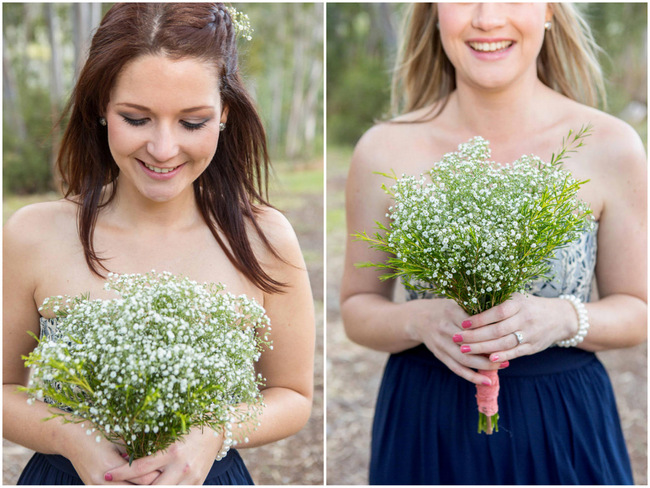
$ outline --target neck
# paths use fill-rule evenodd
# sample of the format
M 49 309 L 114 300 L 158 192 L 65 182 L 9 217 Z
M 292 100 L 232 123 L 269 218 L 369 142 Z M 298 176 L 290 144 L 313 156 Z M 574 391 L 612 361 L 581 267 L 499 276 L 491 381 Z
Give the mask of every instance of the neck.
M 545 113 L 544 105 L 549 88 L 544 85 L 536 76 L 530 76 L 501 90 L 488 90 L 479 88 L 460 82 L 450 98 L 450 108 L 454 109 L 459 130 L 475 135 L 480 135 L 486 139 L 495 142 L 506 141 L 516 134 L 518 138 L 524 136 L 532 131 L 538 130 L 543 121 Z
M 109 215 L 113 215 L 112 221 L 119 227 L 126 229 L 136 229 L 140 233 L 178 230 L 189 227 L 202 218 L 195 199 L 192 185 L 171 200 L 159 202 L 143 197 L 136 188 L 126 184 L 121 184 L 117 181 L 116 194 L 108 209 Z

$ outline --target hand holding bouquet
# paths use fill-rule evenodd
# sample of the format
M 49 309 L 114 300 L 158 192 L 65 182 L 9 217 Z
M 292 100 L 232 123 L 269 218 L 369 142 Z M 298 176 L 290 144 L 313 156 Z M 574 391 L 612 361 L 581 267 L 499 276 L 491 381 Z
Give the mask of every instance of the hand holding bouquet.
M 387 215 L 391 221 L 388 227 L 378 223 L 379 232 L 372 238 L 365 233 L 355 235 L 375 249 L 392 254 L 386 262 L 360 264 L 389 270 L 381 279 L 401 277 L 408 288 L 421 292 L 428 291 L 452 299 L 471 316 L 504 302 L 516 292 L 525 292 L 526 285 L 535 279 L 546 275 L 550 268 L 548 261 L 555 250 L 576 240 L 580 232 L 592 225 L 589 208 L 575 196 L 584 181 L 577 181 L 561 164 L 567 153 L 580 147 L 589 130 L 587 126 L 574 135 L 570 132 L 558 154 L 548 164 L 535 156 L 524 156 L 508 165 L 499 165 L 490 160 L 489 143 L 478 136 L 459 147 L 458 152 L 448 153 L 427 173 L 417 177 L 384 175 L 396 181 L 392 187 L 382 186 L 394 201 Z M 497 410 L 498 378 L 495 372 L 480 371 L 494 378 L 490 387 L 479 386 L 477 397 L 479 405 L 479 432 L 497 430 Z
M 35 350 L 26 357 L 26 366 L 35 368 L 27 390 L 33 397 L 44 398 L 60 409 L 51 418 L 62 416 L 67 421 L 78 423 L 89 422 L 87 433 L 101 439 L 101 435 L 125 448 L 131 461 L 167 448 L 194 427 L 208 427 L 218 432 L 225 430 L 223 456 L 233 442 L 231 428 L 236 423 L 245 428 L 255 422 L 261 410 L 262 399 L 259 387 L 263 381 L 253 368 L 264 346 L 269 344 L 270 323 L 263 308 L 253 300 L 223 292 L 221 284 L 200 285 L 186 278 L 181 279 L 171 274 L 151 272 L 145 275 L 110 275 L 105 288 L 119 293 L 121 297 L 110 300 L 90 300 L 86 297 L 46 299 L 41 309 L 52 310 L 58 319 L 56 337 L 42 338 Z

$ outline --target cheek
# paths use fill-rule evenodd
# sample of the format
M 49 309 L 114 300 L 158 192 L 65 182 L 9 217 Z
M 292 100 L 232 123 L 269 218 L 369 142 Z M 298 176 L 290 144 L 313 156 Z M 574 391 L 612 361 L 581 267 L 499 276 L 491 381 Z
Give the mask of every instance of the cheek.
M 122 127 L 118 124 L 114 124 L 108 126 L 108 142 L 110 150 L 114 158 L 127 156 L 134 152 L 143 143 L 135 135 L 136 131 L 130 130 Z
M 219 133 L 214 134 L 210 134 L 196 140 L 193 146 L 192 154 L 193 154 L 195 159 L 206 160 L 210 161 L 213 157 L 216 151 L 219 140 Z
M 463 8 L 450 4 L 438 4 L 439 29 L 436 26 L 436 35 L 440 35 L 442 45 L 445 52 L 453 63 L 454 57 L 454 51 L 458 49 L 455 45 L 455 40 L 462 39 L 462 33 L 466 25 L 471 24 L 471 19 L 468 18 Z

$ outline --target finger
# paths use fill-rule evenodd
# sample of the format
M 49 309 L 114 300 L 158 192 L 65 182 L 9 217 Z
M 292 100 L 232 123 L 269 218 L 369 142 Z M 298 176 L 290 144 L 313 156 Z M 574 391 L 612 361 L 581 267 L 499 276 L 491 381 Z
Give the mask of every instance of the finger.
M 499 359 L 501 357 L 495 352 L 513 349 L 519 345 L 518 341 L 514 333 L 510 333 L 497 339 L 496 339 L 479 342 L 471 342 L 473 343 L 464 342 L 459 348 L 460 352 L 467 355 L 489 355 L 490 361 L 494 362 L 503 361 Z
M 518 300 L 508 300 L 503 303 L 471 317 L 465 320 L 461 324 L 462 329 L 476 329 L 491 324 L 503 321 L 515 315 L 519 311 L 520 307 Z
M 138 485 L 150 485 L 161 475 L 161 471 L 155 471 L 153 472 L 135 479 L 131 479 L 127 480 L 127 482 Z
M 505 361 L 509 361 L 516 358 L 528 355 L 535 353 L 534 352 L 531 345 L 527 343 L 523 343 L 513 348 L 501 351 L 497 351 L 489 355 L 489 360 L 495 363 L 500 363 Z
M 447 357 L 443 361 L 452 372 L 462 378 L 477 385 L 484 385 L 488 386 L 491 385 L 491 380 L 486 376 L 479 373 L 473 369 L 460 363 L 451 357 Z M 499 366 L 486 360 L 485 368 L 480 369 L 497 369 Z
M 165 470 L 152 484 L 157 485 L 177 485 L 181 484 L 185 485 L 194 484 L 200 484 L 197 482 L 192 482 L 192 480 L 187 477 L 188 473 L 183 470 L 179 469 L 176 466 L 170 465 Z M 188 469 L 188 466 L 185 467 Z
M 112 469 L 105 474 L 105 479 L 110 479 L 114 481 L 123 481 L 135 479 L 155 473 L 159 474 L 158 472 L 166 463 L 164 455 L 153 454 L 154 455 L 134 460 L 130 467 L 128 463 L 120 467 Z

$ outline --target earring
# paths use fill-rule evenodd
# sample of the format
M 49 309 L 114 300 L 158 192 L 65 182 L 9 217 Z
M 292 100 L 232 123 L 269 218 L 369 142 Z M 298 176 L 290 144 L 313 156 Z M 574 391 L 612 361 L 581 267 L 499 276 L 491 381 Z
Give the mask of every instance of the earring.
M 220 122 L 219 125 L 219 129 L 220 131 L 224 131 L 226 127 L 226 124 L 224 122 Z
M 553 25 L 551 21 L 548 21 L 544 23 L 544 28 L 546 31 L 550 31 Z
M 107 124 L 106 118 L 102 117 L 100 117 L 99 121 L 100 125 L 104 126 L 108 125 Z

